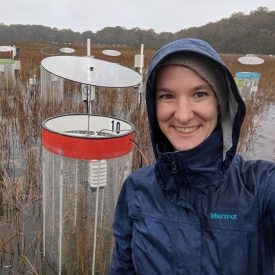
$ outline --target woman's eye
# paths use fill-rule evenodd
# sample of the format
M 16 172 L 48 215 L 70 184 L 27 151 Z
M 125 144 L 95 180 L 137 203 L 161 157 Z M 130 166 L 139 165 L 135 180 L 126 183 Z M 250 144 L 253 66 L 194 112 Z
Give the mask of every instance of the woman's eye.
M 159 98 L 162 99 L 171 99 L 172 97 L 172 95 L 168 94 L 162 94 L 164 95 L 160 95 Z
M 194 95 L 196 98 L 199 98 L 207 96 L 207 93 L 203 92 L 199 92 Z

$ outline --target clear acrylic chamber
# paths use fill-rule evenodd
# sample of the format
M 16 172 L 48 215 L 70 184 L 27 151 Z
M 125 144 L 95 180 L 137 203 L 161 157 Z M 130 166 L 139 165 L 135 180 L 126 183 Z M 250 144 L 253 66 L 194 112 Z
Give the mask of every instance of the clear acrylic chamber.
M 11 83 L 15 80 L 14 67 L 14 60 L 10 59 L 0 59 L 0 88 L 1 90 L 10 89 L 11 87 Z
M 131 173 L 132 153 L 134 134 L 134 127 L 131 123 L 112 117 L 82 114 L 64 115 L 47 119 L 43 123 L 42 132 L 43 154 L 43 237 L 43 246 L 44 258 L 52 270 L 54 274 L 101 274 L 108 274 L 114 243 L 112 230 L 114 211 L 118 195 L 125 177 Z M 44 274 L 51 274 L 44 269 Z
M 63 78 L 59 77 L 60 76 L 55 75 L 41 67 L 40 73 L 41 97 L 41 101 L 45 103 L 49 102 L 52 103 L 59 103 L 63 100 L 64 88 L 63 82 Z

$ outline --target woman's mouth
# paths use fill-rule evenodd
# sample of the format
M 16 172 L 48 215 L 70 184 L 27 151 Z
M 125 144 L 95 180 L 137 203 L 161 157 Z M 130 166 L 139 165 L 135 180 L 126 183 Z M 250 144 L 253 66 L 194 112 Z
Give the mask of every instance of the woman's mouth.
M 175 129 L 180 132 L 185 133 L 190 133 L 198 129 L 199 127 L 200 126 L 188 127 L 178 127 L 174 126 Z

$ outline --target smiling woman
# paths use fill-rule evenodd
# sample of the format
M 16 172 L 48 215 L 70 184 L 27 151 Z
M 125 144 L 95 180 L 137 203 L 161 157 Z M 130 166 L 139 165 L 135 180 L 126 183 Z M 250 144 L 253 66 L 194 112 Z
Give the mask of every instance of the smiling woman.
M 217 125 L 218 117 L 218 101 L 211 86 L 193 70 L 187 67 L 170 65 L 168 66 L 162 67 L 158 70 L 156 78 L 156 111 L 158 123 L 161 130 L 175 149 L 179 151 L 191 149 L 193 148 L 209 137 Z
M 274 275 L 275 211 L 275 164 L 271 162 L 246 160 L 236 153 L 241 126 L 245 115 L 245 106 L 232 75 L 219 56 L 209 44 L 201 40 L 193 39 L 182 39 L 170 43 L 161 48 L 151 59 L 147 76 L 146 97 L 147 110 L 152 144 L 156 159 L 156 163 L 133 172 L 126 180 L 121 190 L 116 207 L 114 224 L 115 246 L 109 275 L 126 274 L 139 274 L 162 275 L 170 274 L 225 275 L 238 274 L 247 275 Z

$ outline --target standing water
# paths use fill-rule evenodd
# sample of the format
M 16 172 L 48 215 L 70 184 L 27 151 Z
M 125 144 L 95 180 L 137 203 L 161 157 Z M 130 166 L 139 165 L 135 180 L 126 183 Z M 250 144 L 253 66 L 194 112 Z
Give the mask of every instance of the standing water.
M 275 105 L 271 105 L 262 115 L 261 113 L 261 119 L 257 118 L 255 120 L 257 127 L 255 136 L 253 140 L 246 149 L 244 156 L 245 158 L 254 159 L 262 159 L 270 161 L 275 161 L 275 126 L 274 128 L 275 120 Z

